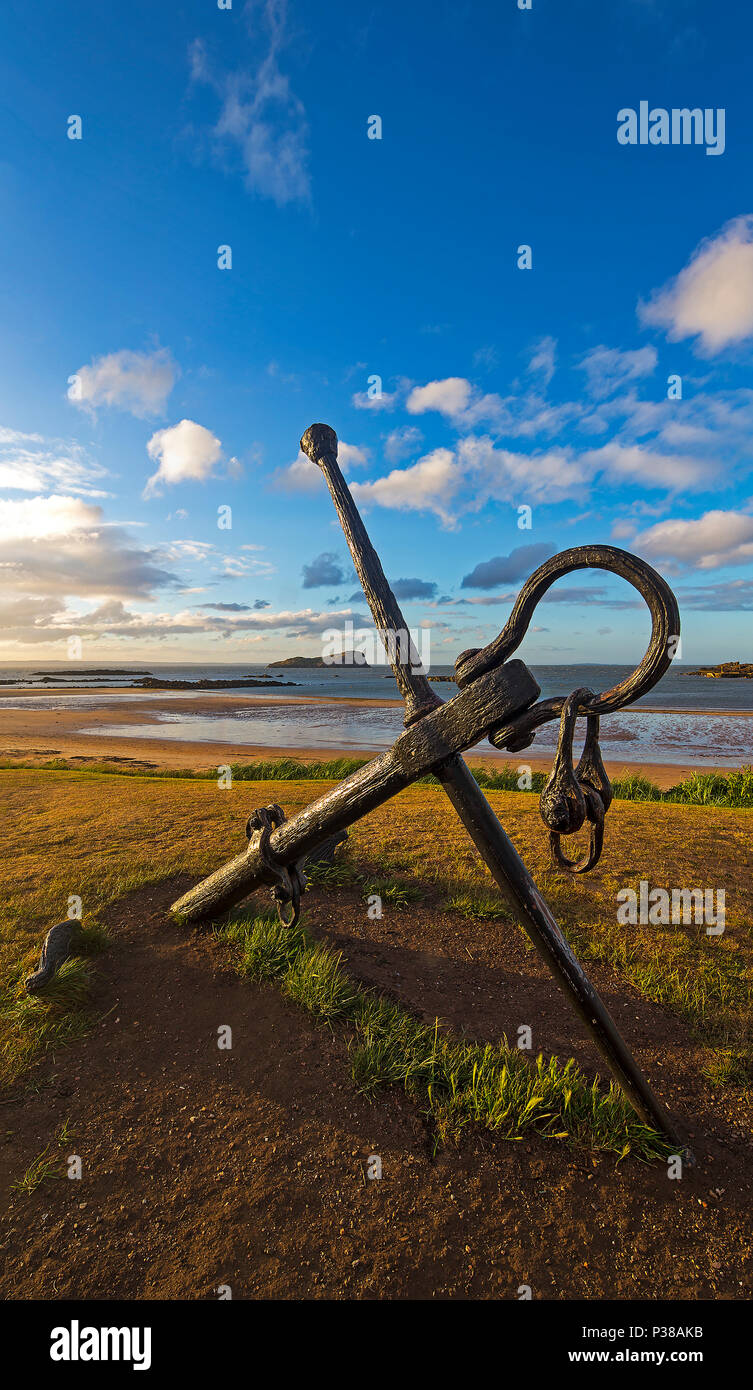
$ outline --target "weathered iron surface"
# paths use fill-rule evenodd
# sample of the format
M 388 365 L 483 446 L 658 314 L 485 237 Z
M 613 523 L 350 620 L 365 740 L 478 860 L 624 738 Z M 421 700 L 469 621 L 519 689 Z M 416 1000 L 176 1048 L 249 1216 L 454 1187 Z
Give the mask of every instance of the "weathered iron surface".
M 555 764 L 541 799 L 542 816 L 549 828 L 553 855 L 559 866 L 578 873 L 593 867 L 601 851 L 605 815 L 613 796 L 598 746 L 599 716 L 628 705 L 653 686 L 670 664 L 680 634 L 679 614 L 674 596 L 662 577 L 638 557 L 610 546 L 582 546 L 549 559 L 524 585 L 505 629 L 486 648 L 464 652 L 455 665 L 461 693 L 443 705 L 396 635 L 408 630 L 337 463 L 337 438 L 332 428 L 318 423 L 305 432 L 300 446 L 323 471 L 378 631 L 383 637 L 406 708 L 406 728 L 393 747 L 267 835 L 264 846 L 254 837 L 247 850 L 173 904 L 172 912 L 191 922 L 222 913 L 262 883 L 282 882 L 285 866 L 298 865 L 331 835 L 339 833 L 428 771 L 435 774 L 502 892 L 543 957 L 639 1115 L 683 1148 L 682 1140 L 570 948 L 548 906 L 460 754 L 486 736 L 496 747 L 515 752 L 529 746 L 541 724 L 560 717 L 560 740 Z M 609 691 L 597 695 L 585 689 L 534 704 L 540 690 L 524 663 L 509 659 L 523 639 L 538 601 L 558 577 L 580 568 L 604 568 L 622 576 L 643 594 L 652 616 L 652 634 L 646 655 L 632 674 Z M 576 862 L 562 854 L 559 836 L 577 831 L 587 819 L 592 836 L 588 853 Z M 572 766 L 573 732 L 579 714 L 587 717 L 586 741 L 577 769 Z

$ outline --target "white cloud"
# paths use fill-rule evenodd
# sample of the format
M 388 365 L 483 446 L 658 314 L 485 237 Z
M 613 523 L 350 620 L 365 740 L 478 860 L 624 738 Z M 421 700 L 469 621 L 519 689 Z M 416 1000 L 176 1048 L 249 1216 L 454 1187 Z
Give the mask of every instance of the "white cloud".
M 338 443 L 338 461 L 342 471 L 346 474 L 353 468 L 368 466 L 368 452 L 361 447 L 349 444 L 341 440 Z
M 89 528 L 102 523 L 102 509 L 72 497 L 54 495 L 46 498 L 40 497 L 15 501 L 4 501 L 0 509 L 0 542 L 29 540 L 34 541 L 60 536 L 67 536 L 82 528 Z
M 665 327 L 670 340 L 674 341 L 697 335 L 702 353 L 712 355 L 729 345 L 753 336 L 753 215 L 745 215 L 728 222 L 717 236 L 701 242 L 686 266 L 673 280 L 656 292 L 648 303 L 639 302 L 638 313 L 643 323 Z
M 451 418 L 463 413 L 470 402 L 472 391 L 471 383 L 463 378 L 452 377 L 441 380 L 435 380 L 422 387 L 416 387 L 411 391 L 406 403 L 408 412 L 415 415 L 431 411 L 436 411 Z
M 609 482 L 616 484 L 621 480 L 630 479 L 640 482 L 649 487 L 672 489 L 679 488 L 706 488 L 713 483 L 713 471 L 706 460 L 683 455 L 667 454 L 635 444 L 626 445 L 613 441 L 599 449 L 586 452 L 582 457 L 584 463 L 603 473 Z
M 445 448 L 438 448 L 404 470 L 395 469 L 385 476 L 372 482 L 352 483 L 351 491 L 357 503 L 378 505 L 399 510 L 425 510 L 434 512 L 448 525 L 453 525 L 455 517 L 450 503 L 462 480 L 453 452 Z
M 179 371 L 169 353 L 162 348 L 151 353 L 122 350 L 94 359 L 91 365 L 79 367 L 69 382 L 67 397 L 73 404 L 82 409 L 94 409 L 99 406 L 112 406 L 128 411 L 139 418 L 162 413 Z
M 406 404 L 409 412 L 415 414 L 436 411 L 449 419 L 456 428 L 471 429 L 485 422 L 502 435 L 530 437 L 540 433 L 552 434 L 570 420 L 579 418 L 584 413 L 581 403 L 569 402 L 557 405 L 546 401 L 537 390 L 503 397 L 494 392 L 480 394 L 466 378 L 450 377 L 411 389 Z M 547 339 L 541 343 L 537 370 L 545 380 L 549 365 L 553 365 L 553 340 Z
M 188 480 L 205 481 L 211 474 L 222 455 L 221 442 L 206 428 L 191 420 L 185 419 L 176 425 L 156 432 L 147 443 L 147 452 L 152 460 L 160 460 L 157 472 L 148 479 L 142 495 L 146 498 L 158 492 L 162 485 L 171 485 Z
M 457 453 L 460 466 L 467 480 L 468 496 L 466 510 L 478 510 L 490 499 L 515 502 L 524 500 L 553 502 L 580 495 L 592 475 L 582 462 L 567 449 L 554 449 L 532 454 L 521 453 L 497 447 L 489 437 L 469 436 L 459 441 Z
M 355 393 L 352 397 L 352 403 L 358 409 L 368 410 L 374 412 L 393 409 L 398 402 L 401 393 L 397 391 L 391 393 L 382 391 L 375 395 L 369 394 L 369 390 Z
M 633 545 L 639 552 L 652 558 L 671 560 L 702 570 L 752 563 L 753 559 L 753 516 L 733 511 L 712 510 L 695 520 L 670 519 L 657 524 L 634 537 Z
M 273 476 L 273 486 L 277 489 L 285 491 L 310 493 L 315 492 L 325 484 L 321 469 L 300 450 L 296 460 L 286 468 L 278 469 Z M 368 454 L 366 449 L 338 440 L 338 459 L 342 472 L 347 476 L 352 468 L 363 467 L 368 464 Z
M 155 588 L 173 584 L 175 578 L 158 564 L 158 557 L 154 551 L 135 546 L 120 527 L 105 524 L 100 507 L 74 497 L 55 495 L 15 501 L 4 501 L 0 507 L 0 585 L 5 592 L 12 590 L 28 595 L 57 596 L 70 595 L 148 599 Z

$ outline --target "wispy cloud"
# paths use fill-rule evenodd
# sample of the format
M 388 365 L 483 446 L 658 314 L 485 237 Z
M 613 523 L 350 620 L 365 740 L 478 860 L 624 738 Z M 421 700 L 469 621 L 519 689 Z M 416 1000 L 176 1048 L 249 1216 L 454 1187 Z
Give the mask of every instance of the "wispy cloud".
M 192 76 L 195 81 L 209 85 L 216 92 L 221 104 L 220 113 L 212 132 L 219 150 L 234 149 L 240 157 L 248 189 L 281 205 L 310 200 L 311 189 L 308 165 L 308 129 L 304 105 L 293 92 L 289 77 L 283 72 L 280 60 L 288 44 L 286 0 L 265 0 L 262 4 L 253 3 L 246 6 L 246 13 L 255 23 L 258 17 L 266 38 L 266 51 L 253 70 L 242 69 L 223 73 L 215 71 L 202 41 L 196 40 L 190 50 Z
M 95 485 L 107 476 L 107 470 L 91 459 L 85 449 L 74 441 L 47 439 L 40 435 L 0 427 L 0 488 L 7 490 L 39 493 L 51 490 L 92 497 L 106 497 L 110 494 Z
M 300 450 L 297 458 L 289 466 L 276 470 L 272 476 L 272 486 L 276 489 L 289 492 L 314 492 L 324 486 L 323 474 L 317 465 Z M 362 468 L 368 464 L 368 451 L 339 439 L 338 444 L 338 461 L 343 473 L 347 476 L 353 468 Z
M 632 351 L 623 351 L 601 345 L 589 351 L 582 359 L 580 365 L 586 374 L 591 395 L 598 399 L 604 399 L 625 388 L 627 384 L 638 378 L 649 376 L 655 371 L 658 359 L 657 351 L 652 345 Z

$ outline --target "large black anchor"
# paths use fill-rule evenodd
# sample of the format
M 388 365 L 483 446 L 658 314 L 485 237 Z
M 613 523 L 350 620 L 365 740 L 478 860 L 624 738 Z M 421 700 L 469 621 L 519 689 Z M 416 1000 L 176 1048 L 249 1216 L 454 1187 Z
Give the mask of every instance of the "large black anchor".
M 301 884 L 295 867 L 359 819 L 428 772 L 438 779 L 501 891 L 559 983 L 639 1115 L 687 1153 L 684 1144 L 571 949 L 549 907 L 461 755 L 487 736 L 496 748 L 516 752 L 530 746 L 540 725 L 561 718 L 561 737 L 555 766 L 541 799 L 542 814 L 550 832 L 553 853 L 560 866 L 581 873 L 598 861 L 611 791 L 598 748 L 599 716 L 627 706 L 651 688 L 668 668 L 675 653 L 680 629 L 677 602 L 666 583 L 645 561 L 611 546 L 583 546 L 559 554 L 542 565 L 523 586 L 504 630 L 486 648 L 461 653 L 455 668 L 460 693 L 444 704 L 413 660 L 405 621 L 337 463 L 337 437 L 330 427 L 318 423 L 305 432 L 300 447 L 323 471 L 376 626 L 384 642 L 405 704 L 404 730 L 391 748 L 286 821 L 277 806 L 251 819 L 248 848 L 174 903 L 171 912 L 183 922 L 197 923 L 225 912 L 263 884 L 273 886 L 278 906 L 291 903 L 291 921 L 296 921 Z M 572 571 L 586 568 L 610 569 L 633 584 L 646 600 L 652 616 L 651 642 L 641 663 L 624 681 L 600 695 L 584 689 L 542 702 L 538 685 L 523 661 L 509 659 L 524 637 L 537 603 L 555 580 Z M 579 829 L 587 817 L 591 828 L 590 852 L 575 863 L 562 854 L 559 837 Z M 586 743 L 577 770 L 572 769 L 572 734 L 579 714 L 587 719 Z

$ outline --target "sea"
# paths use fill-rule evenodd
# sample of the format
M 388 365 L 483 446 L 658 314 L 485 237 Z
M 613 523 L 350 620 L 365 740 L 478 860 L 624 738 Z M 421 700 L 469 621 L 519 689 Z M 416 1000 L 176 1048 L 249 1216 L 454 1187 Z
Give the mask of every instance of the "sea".
M 153 738 L 248 745 L 326 750 L 388 748 L 402 729 L 401 708 L 344 704 L 348 699 L 399 700 L 398 688 L 388 667 L 298 668 L 245 664 L 111 663 L 40 663 L 0 664 L 1 708 L 81 710 L 81 732 L 133 738 Z M 613 761 L 736 767 L 753 762 L 753 680 L 709 678 L 690 674 L 695 668 L 676 661 L 651 692 L 628 709 L 602 719 L 601 742 L 604 756 Z M 632 665 L 530 665 L 545 699 L 585 686 L 597 692 L 610 688 L 631 673 Z M 267 679 L 277 684 L 263 688 L 229 687 L 221 691 L 144 691 L 129 687 L 142 675 L 185 681 Z M 181 711 L 181 703 L 198 695 L 210 705 L 214 694 L 243 697 L 235 709 L 224 700 L 216 713 Z M 152 702 L 142 725 L 118 724 L 117 712 L 123 703 Z M 530 754 L 550 755 L 556 744 L 557 726 L 553 723 L 538 731 Z M 86 711 L 112 707 L 113 723 L 89 729 L 86 723 Z M 458 693 L 449 680 L 434 687 L 443 700 Z M 435 677 L 452 677 L 452 666 L 435 666 L 429 673 Z M 44 680 L 49 692 L 43 695 L 24 693 Z M 476 751 L 495 754 L 487 742 Z M 128 687 L 117 692 L 106 688 L 114 683 Z M 157 698 L 163 709 L 152 709 Z M 87 674 L 98 669 L 107 674 Z M 293 695 L 297 703 L 285 703 Z

